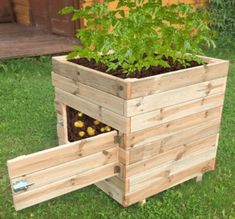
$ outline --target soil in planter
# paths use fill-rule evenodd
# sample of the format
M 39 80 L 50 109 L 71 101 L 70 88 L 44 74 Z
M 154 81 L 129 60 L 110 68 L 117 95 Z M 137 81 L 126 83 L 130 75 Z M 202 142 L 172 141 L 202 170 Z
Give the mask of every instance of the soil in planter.
M 187 67 L 184 66 L 177 61 L 174 62 L 172 58 L 168 56 L 168 58 L 163 60 L 167 61 L 170 66 L 165 68 L 160 66 L 151 66 L 150 68 L 146 69 L 145 68 L 140 71 L 136 71 L 128 75 L 124 73 L 122 68 L 117 68 L 116 70 L 112 70 L 108 71 L 108 67 L 102 63 L 98 63 L 97 64 L 95 60 L 89 60 L 85 58 L 72 59 L 68 61 L 87 67 L 106 73 L 120 78 L 142 78 L 160 74 L 183 69 L 197 66 L 201 65 L 201 64 L 195 61 L 186 61 L 187 65 Z
M 92 118 L 87 115 L 72 108 L 68 107 L 66 108 L 67 114 L 67 123 L 68 135 L 68 139 L 71 143 L 72 142 L 87 138 L 112 131 L 114 129 L 104 124 L 99 121 Z

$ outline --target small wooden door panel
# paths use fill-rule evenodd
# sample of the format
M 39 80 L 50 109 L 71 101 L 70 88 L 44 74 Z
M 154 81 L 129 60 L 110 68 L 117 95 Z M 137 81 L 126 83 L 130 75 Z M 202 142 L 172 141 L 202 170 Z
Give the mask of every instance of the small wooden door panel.
M 7 162 L 9 176 L 12 188 L 13 198 L 15 209 L 19 210 L 59 196 L 98 182 L 116 175 L 118 174 L 118 149 L 114 139 L 117 134 L 116 130 L 111 132 L 107 133 L 79 141 L 59 146 L 31 154 L 18 157 Z

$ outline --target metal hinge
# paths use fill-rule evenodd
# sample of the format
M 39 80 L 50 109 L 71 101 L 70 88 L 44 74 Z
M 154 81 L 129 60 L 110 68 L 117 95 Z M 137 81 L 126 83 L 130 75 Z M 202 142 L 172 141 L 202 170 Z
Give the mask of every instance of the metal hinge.
M 14 183 L 13 183 L 12 187 L 13 185 L 13 190 L 14 192 L 18 192 L 23 190 L 27 190 L 30 185 L 31 184 L 28 184 L 27 180 L 23 179 L 21 180 Z
M 116 136 L 114 136 L 114 143 L 116 144 L 120 144 L 122 139 L 122 137 L 118 135 Z
M 58 122 L 59 125 L 64 126 L 64 123 L 63 119 L 60 119 Z

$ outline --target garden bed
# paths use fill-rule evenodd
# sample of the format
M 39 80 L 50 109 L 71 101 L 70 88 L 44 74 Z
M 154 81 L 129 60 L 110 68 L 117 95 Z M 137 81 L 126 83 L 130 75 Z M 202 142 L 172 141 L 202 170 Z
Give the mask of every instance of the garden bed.
M 140 71 L 136 71 L 129 74 L 125 74 L 123 69 L 120 67 L 115 70 L 108 70 L 108 66 L 102 63 L 98 63 L 94 60 L 89 60 L 85 58 L 80 58 L 68 60 L 70 61 L 77 64 L 96 70 L 121 78 L 143 78 L 147 77 L 161 74 L 169 72 L 188 68 L 195 67 L 201 65 L 196 61 L 184 61 L 187 63 L 184 65 L 177 61 L 173 61 L 172 57 L 168 57 L 167 59 L 163 59 L 169 64 L 169 67 L 155 66 L 151 66 L 151 67 L 147 69 L 143 69 Z
M 132 78 L 122 79 L 109 74 L 85 67 L 68 61 L 65 56 L 53 57 L 53 68 L 52 79 L 56 95 L 56 102 L 63 106 L 69 106 L 86 114 L 95 119 L 112 127 L 118 131 L 116 138 L 118 143 L 120 174 L 107 180 L 96 183 L 97 186 L 124 206 L 128 206 L 180 183 L 195 177 L 199 180 L 205 172 L 214 169 L 222 110 L 228 67 L 227 61 L 203 57 L 204 62 L 208 64 L 143 78 Z M 66 126 L 61 133 L 59 126 L 58 137 L 62 143 L 67 140 Z
M 146 198 L 193 178 L 201 180 L 204 173 L 214 169 L 218 143 L 219 133 L 228 69 L 228 61 L 205 57 L 196 56 L 202 53 L 202 46 L 214 46 L 212 32 L 206 23 L 208 19 L 206 13 L 196 11 L 192 7 L 182 4 L 165 6 L 159 1 L 130 2 L 120 1 L 115 11 L 108 11 L 110 0 L 83 8 L 66 7 L 60 11 L 63 15 L 72 13 L 72 20 L 86 19 L 86 28 L 78 30 L 77 36 L 81 41 L 82 47 L 77 47 L 67 56 L 53 57 L 52 82 L 55 89 L 55 98 L 57 118 L 57 131 L 59 144 L 64 144 L 53 150 L 48 150 L 9 161 L 8 166 L 10 178 L 13 186 L 15 204 L 18 209 L 32 205 L 66 193 L 93 183 L 125 207 L 138 202 L 144 202 Z M 20 194 L 14 187 L 21 185 Z M 124 11 L 122 7 L 127 7 L 129 12 Z M 23 192 L 24 187 L 27 191 Z M 72 58 L 83 57 L 78 59 Z
M 15 208 L 19 210 L 89 185 L 94 184 L 121 204 L 126 207 L 190 179 L 195 178 L 200 179 L 204 173 L 214 169 L 218 142 L 220 125 L 228 68 L 228 61 L 203 57 L 207 65 L 175 71 L 159 75 L 138 79 L 131 78 L 123 79 L 107 74 L 67 61 L 65 56 L 53 57 L 53 65 L 52 82 L 55 88 L 55 102 L 57 118 L 57 133 L 60 146 L 17 158 L 8 161 L 8 169 L 11 183 Z M 85 116 L 83 122 L 93 127 L 94 121 L 98 121 L 106 126 L 113 127 L 109 133 L 101 133 L 79 140 L 75 134 L 80 130 L 74 129 L 75 123 L 79 121 L 78 115 L 82 112 Z

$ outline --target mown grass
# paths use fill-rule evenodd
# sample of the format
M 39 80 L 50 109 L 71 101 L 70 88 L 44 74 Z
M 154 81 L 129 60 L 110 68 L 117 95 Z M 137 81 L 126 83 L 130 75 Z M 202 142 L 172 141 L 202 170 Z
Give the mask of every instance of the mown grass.
M 105 218 L 142 218 L 149 219 L 164 218 L 168 219 L 185 218 L 235 218 L 235 85 L 235 54 L 231 46 L 223 49 L 219 48 L 208 54 L 221 58 L 230 59 L 230 68 L 225 103 L 216 170 L 205 175 L 202 182 L 198 183 L 193 180 L 187 182 L 166 191 L 147 200 L 147 202 L 143 207 L 137 204 L 127 208 L 123 208 L 118 204 L 94 186 L 90 186 L 80 190 L 43 203 L 18 212 L 14 210 L 13 206 L 6 165 L 7 160 L 23 154 L 27 154 L 51 147 L 56 145 L 56 122 L 53 103 L 54 95 L 50 77 L 51 65 L 51 61 L 50 57 L 33 58 L 10 60 L 0 62 L 0 173 L 0 218 L 4 219 L 19 218 L 41 218 L 45 219 L 50 218 L 71 218 L 86 219 L 90 218 L 94 219 Z

